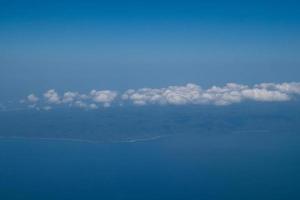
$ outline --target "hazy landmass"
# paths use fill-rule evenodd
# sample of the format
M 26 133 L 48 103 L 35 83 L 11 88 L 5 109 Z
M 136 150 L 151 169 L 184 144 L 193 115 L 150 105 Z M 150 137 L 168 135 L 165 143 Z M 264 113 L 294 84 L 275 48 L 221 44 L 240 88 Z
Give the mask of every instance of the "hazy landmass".
M 156 139 L 174 134 L 191 134 L 238 133 L 265 134 L 274 132 L 289 133 L 297 133 L 300 129 L 300 107 L 298 102 L 296 103 L 248 104 L 244 104 L 236 106 L 221 107 L 207 106 L 149 106 L 115 107 L 91 111 L 84 111 L 76 109 L 58 109 L 50 111 L 35 111 L 33 110 L 0 112 L 0 136 L 6 138 L 30 138 L 63 139 L 78 140 L 94 142 L 132 142 Z

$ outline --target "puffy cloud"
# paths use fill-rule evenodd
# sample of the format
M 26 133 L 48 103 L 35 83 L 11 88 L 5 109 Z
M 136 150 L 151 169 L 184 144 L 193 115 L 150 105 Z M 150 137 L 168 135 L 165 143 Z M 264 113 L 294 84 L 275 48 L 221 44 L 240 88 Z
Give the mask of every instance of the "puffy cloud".
M 194 84 L 188 84 L 185 86 L 172 86 L 165 88 L 158 89 L 144 88 L 136 90 L 136 91 L 131 89 L 126 91 L 122 96 L 123 101 L 124 100 L 129 100 L 133 102 L 134 104 L 138 105 L 155 104 L 159 104 L 163 105 L 166 104 L 181 105 L 191 103 L 197 100 L 201 94 L 202 89 L 198 86 Z
M 264 83 L 256 85 L 255 86 L 255 87 L 263 89 L 279 91 L 284 93 L 291 94 L 300 94 L 300 83 L 294 82 L 288 83 L 284 82 L 286 83 L 277 84 L 273 83 Z
M 257 101 L 288 101 L 290 98 L 288 94 L 283 93 L 279 91 L 270 91 L 265 89 L 261 89 L 255 88 L 253 89 L 251 89 L 243 90 L 242 93 L 244 97 L 245 98 Z
M 61 106 L 65 105 L 63 104 L 68 104 L 68 106 L 72 106 L 85 109 L 95 109 L 99 108 L 97 104 L 102 104 L 103 107 L 109 107 L 113 101 L 114 101 L 117 96 L 117 92 L 108 90 L 100 90 L 102 91 L 93 90 L 88 94 L 81 94 L 78 92 L 69 91 L 65 92 L 61 97 L 54 89 L 50 89 L 43 94 L 45 100 L 41 102 L 41 106 L 43 104 L 58 104 Z M 32 94 L 27 96 L 28 102 L 32 103 L 38 101 L 37 97 Z
M 31 94 L 27 96 L 27 98 L 28 102 L 33 103 L 39 102 L 37 101 L 40 99 L 33 94 Z
M 73 92 L 67 91 L 69 92 L 65 92 L 63 96 L 62 101 L 64 103 L 72 103 L 79 95 L 79 93 L 77 92 Z
M 300 83 L 293 82 L 291 83 L 287 83 L 277 84 L 276 88 L 282 92 L 290 93 L 293 94 L 293 93 L 296 94 L 300 94 Z
M 89 104 L 84 102 L 80 100 L 79 100 L 77 101 L 76 101 L 74 105 L 76 105 L 74 106 L 79 108 L 86 109 L 92 109 L 90 110 L 98 109 L 98 106 L 94 103 Z
M 188 84 L 184 86 L 170 86 L 166 88 L 155 89 L 149 88 L 144 88 L 136 90 L 131 89 L 126 91 L 122 96 L 122 100 L 130 101 L 136 105 L 159 104 L 179 105 L 194 104 L 204 104 L 225 105 L 229 105 L 234 103 L 238 103 L 244 101 L 261 101 L 268 102 L 283 101 L 287 101 L 291 99 L 291 95 L 296 94 L 300 94 L 300 83 L 285 83 L 281 84 L 267 83 L 256 85 L 252 88 L 248 86 L 234 83 L 229 83 L 222 87 L 212 86 L 211 88 L 204 90 L 200 86 L 193 84 Z
M 114 100 L 117 96 L 117 92 L 108 90 L 103 90 L 99 91 L 95 90 L 93 90 L 90 92 L 90 96 L 93 101 L 97 103 L 102 103 L 104 107 L 109 107 L 112 101 L 114 101 Z
M 136 90 L 130 90 L 126 91 L 122 97 L 123 100 L 129 100 L 133 102 L 133 104 L 139 105 L 154 104 L 166 104 L 175 105 L 198 104 L 205 104 L 226 105 L 237 102 L 240 102 L 242 98 L 240 92 L 244 88 L 246 88 L 246 86 L 234 84 L 229 84 L 222 88 L 214 86 L 207 90 L 203 90 L 200 86 L 190 83 L 184 86 L 171 86 L 166 88 L 156 89 L 147 88 Z
M 77 107 L 82 108 L 87 108 L 88 107 L 87 103 L 84 102 L 80 100 L 77 101 L 73 104 Z
M 89 96 L 85 94 L 80 94 L 79 92 L 75 92 L 69 91 L 67 92 L 65 92 L 63 96 L 61 101 L 63 102 L 61 103 L 67 103 L 71 104 L 78 100 L 87 100 L 91 98 Z
M 245 85 L 234 83 L 229 83 L 221 87 L 217 86 L 213 86 L 207 89 L 204 89 L 198 85 L 190 83 L 182 86 L 172 86 L 161 88 L 152 88 L 130 89 L 126 91 L 118 98 L 118 94 L 116 91 L 106 90 L 93 90 L 87 94 L 81 94 L 77 92 L 66 91 L 61 98 L 54 89 L 49 90 L 44 93 L 44 101 L 40 99 L 39 105 L 42 106 L 46 106 L 50 104 L 54 105 L 59 104 L 60 106 L 67 105 L 85 109 L 97 109 L 100 103 L 103 107 L 110 107 L 113 101 L 117 101 L 117 105 L 126 105 L 126 103 L 131 103 L 135 105 L 187 105 L 191 104 L 195 105 L 210 104 L 219 106 L 223 106 L 246 101 L 276 102 L 283 101 L 288 101 L 297 97 L 300 93 L 300 83 L 294 82 L 289 83 L 263 83 L 252 86 Z M 30 103 L 30 105 L 36 105 L 36 103 L 39 99 L 34 94 L 30 94 L 24 102 Z
M 60 98 L 58 94 L 54 89 L 52 89 L 48 90 L 48 91 L 44 93 L 44 97 L 48 103 L 53 104 L 57 104 L 61 103 Z

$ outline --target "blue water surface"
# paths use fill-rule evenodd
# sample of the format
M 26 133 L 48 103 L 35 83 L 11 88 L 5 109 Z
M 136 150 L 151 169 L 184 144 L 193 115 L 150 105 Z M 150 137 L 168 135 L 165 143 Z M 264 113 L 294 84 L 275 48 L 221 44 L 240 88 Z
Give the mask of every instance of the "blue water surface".
M 149 141 L 122 143 L 97 143 L 51 140 L 21 139 L 0 139 L 0 199 L 41 199 L 45 200 L 60 199 L 123 199 L 127 200 L 144 199 L 180 199 L 184 200 L 199 199 L 245 199 L 300 199 L 300 135 L 295 133 L 282 133 L 244 132 L 228 134 L 180 134 Z

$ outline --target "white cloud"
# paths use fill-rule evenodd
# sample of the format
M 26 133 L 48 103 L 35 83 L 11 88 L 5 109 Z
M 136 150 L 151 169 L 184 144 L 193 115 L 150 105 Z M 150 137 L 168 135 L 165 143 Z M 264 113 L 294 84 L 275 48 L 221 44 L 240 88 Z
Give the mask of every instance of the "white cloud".
M 65 92 L 63 96 L 62 101 L 64 103 L 72 103 L 79 95 L 79 93 L 77 92 L 73 92 L 67 91 L 69 92 Z
M 44 97 L 48 103 L 53 104 L 57 104 L 61 103 L 60 98 L 58 94 L 54 89 L 52 89 L 48 90 L 48 91 L 44 93 Z
M 261 89 L 255 88 L 254 89 L 250 89 L 244 90 L 242 92 L 243 96 L 248 99 L 258 101 L 268 101 L 272 102 L 273 101 L 286 101 L 290 100 L 290 98 L 288 94 L 283 93 L 279 91 L 270 91 L 265 89 Z
M 202 89 L 198 86 L 194 84 L 188 84 L 185 86 L 170 86 L 166 88 L 154 89 L 148 88 L 144 88 L 136 90 L 136 91 L 131 89 L 126 91 L 122 96 L 122 99 L 131 101 L 135 104 L 138 105 L 155 104 L 159 104 L 163 105 L 165 104 L 182 105 L 194 102 L 198 99 L 200 94 L 201 94 Z
M 99 91 L 95 90 L 93 90 L 90 92 L 90 96 L 93 101 L 97 103 L 102 103 L 104 107 L 109 107 L 111 103 L 112 103 L 117 96 L 117 92 L 108 90 L 103 90 Z
M 33 94 L 31 94 L 27 96 L 27 98 L 28 102 L 33 103 L 39 102 L 37 101 L 40 99 Z
M 247 101 L 273 102 L 288 101 L 297 98 L 300 94 L 300 83 L 294 82 L 289 83 L 263 83 L 252 86 L 245 85 L 234 83 L 229 83 L 221 87 L 215 86 L 205 89 L 198 85 L 190 83 L 182 86 L 172 86 L 161 88 L 141 88 L 136 90 L 132 89 L 126 90 L 118 99 L 118 94 L 116 91 L 106 90 L 93 90 L 87 94 L 81 94 L 77 92 L 66 91 L 61 98 L 54 89 L 49 90 L 44 93 L 44 99 L 39 100 L 39 98 L 33 94 L 28 95 L 26 101 L 21 101 L 24 103 L 30 103 L 30 105 L 35 105 L 38 100 L 41 107 L 51 104 L 53 105 L 58 104 L 62 106 L 66 104 L 76 107 L 86 109 L 98 109 L 99 104 L 105 107 L 110 107 L 114 101 L 118 101 L 116 105 L 126 105 L 126 103 L 130 103 L 141 106 L 146 105 L 204 105 L 208 104 L 220 106 L 224 106 Z M 53 107 L 47 107 L 47 109 L 51 109 Z
M 166 88 L 153 89 L 151 88 L 144 88 L 136 90 L 131 89 L 126 91 L 122 96 L 123 100 L 131 102 L 136 105 L 159 104 L 179 105 L 194 104 L 204 104 L 225 105 L 229 105 L 234 103 L 238 103 L 244 101 L 260 101 L 269 102 L 282 101 L 286 101 L 290 100 L 293 94 L 300 94 L 300 83 L 287 83 L 279 84 L 267 83 L 256 85 L 252 88 L 248 86 L 234 83 L 229 83 L 222 87 L 212 86 L 211 88 L 204 90 L 199 86 L 194 84 L 188 84 L 184 86 L 170 86 Z
M 80 94 L 79 93 L 78 98 L 82 100 L 86 100 L 90 98 L 88 95 L 84 94 Z
M 99 108 L 97 104 L 102 104 L 103 107 L 109 107 L 114 100 L 115 100 L 117 96 L 117 92 L 108 90 L 100 90 L 102 91 L 93 90 L 88 94 L 81 94 L 78 92 L 68 91 L 64 93 L 60 98 L 59 94 L 53 89 L 50 89 L 43 94 L 45 100 L 40 103 L 43 104 L 60 104 L 60 106 L 63 106 L 63 104 L 68 104 L 68 106 L 72 106 L 81 108 L 86 109 L 95 109 Z M 32 94 L 27 96 L 29 102 L 35 102 L 37 101 L 37 97 Z
M 79 100 L 75 102 L 74 105 L 79 108 L 84 108 L 84 109 L 88 107 L 88 105 L 84 102 L 80 100 Z
M 79 100 L 75 102 L 74 106 L 79 108 L 86 109 L 92 109 L 90 110 L 98 109 L 98 106 L 94 103 L 89 104 L 84 102 L 80 100 Z
M 289 94 L 300 94 L 300 83 L 294 82 L 288 83 L 284 82 L 286 83 L 277 84 L 273 83 L 264 83 L 256 85 L 254 85 L 258 88 L 260 88 L 270 90 L 274 90 Z

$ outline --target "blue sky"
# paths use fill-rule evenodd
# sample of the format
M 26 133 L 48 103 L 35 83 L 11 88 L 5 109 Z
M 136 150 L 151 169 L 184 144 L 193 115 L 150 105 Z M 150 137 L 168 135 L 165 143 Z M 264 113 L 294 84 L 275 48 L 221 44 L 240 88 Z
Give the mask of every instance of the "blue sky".
M 124 90 L 130 88 L 153 87 L 162 87 L 185 84 L 190 82 L 205 86 L 224 84 L 228 82 L 235 82 L 245 84 L 252 84 L 264 82 L 284 82 L 299 81 L 300 67 L 300 3 L 295 1 L 161 1 L 27 1 L 1 0 L 0 5 L 0 82 L 1 100 L 18 98 L 33 92 L 40 92 L 53 88 L 59 91 L 86 91 L 94 88 L 101 89 Z

